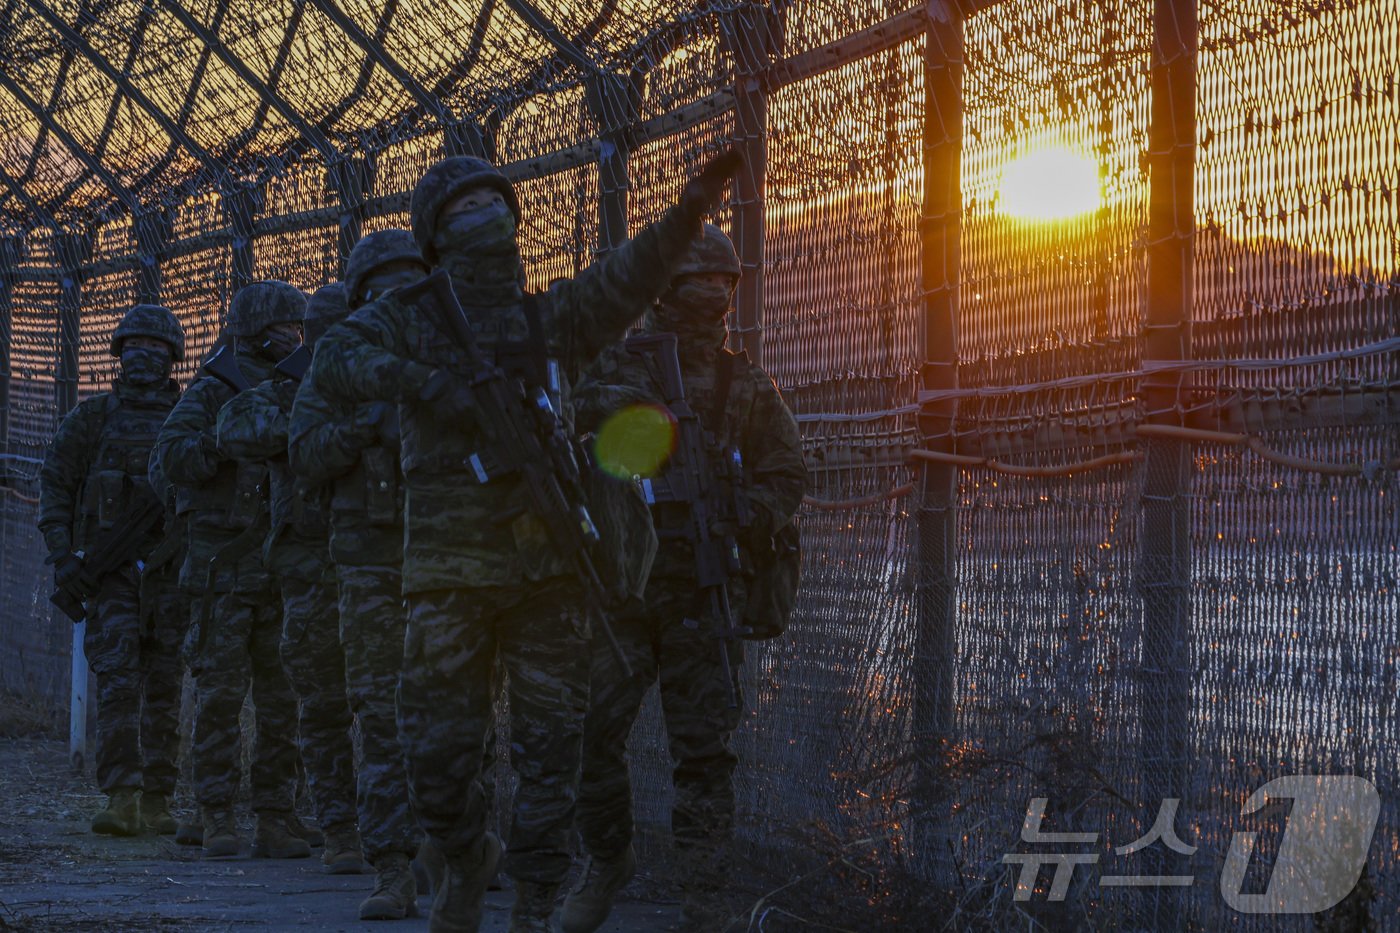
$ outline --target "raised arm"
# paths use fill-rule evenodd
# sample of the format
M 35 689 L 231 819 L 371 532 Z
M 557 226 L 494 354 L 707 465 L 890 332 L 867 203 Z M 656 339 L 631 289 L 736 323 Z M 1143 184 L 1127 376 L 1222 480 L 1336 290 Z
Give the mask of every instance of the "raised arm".
M 700 235 L 703 218 L 721 205 L 726 184 L 744 162 L 736 150 L 730 150 L 710 161 L 684 188 L 680 200 L 657 221 L 642 229 L 637 235 L 572 279 L 559 282 L 552 291 L 560 317 L 555 326 L 562 329 L 567 350 L 566 362 L 576 373 L 586 368 L 606 347 L 620 339 L 625 332 L 665 291 L 692 241 Z

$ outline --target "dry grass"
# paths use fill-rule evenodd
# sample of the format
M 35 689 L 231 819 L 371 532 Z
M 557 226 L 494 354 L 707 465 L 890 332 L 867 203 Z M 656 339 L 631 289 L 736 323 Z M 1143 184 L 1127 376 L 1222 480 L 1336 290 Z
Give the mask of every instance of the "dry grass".
M 61 735 L 60 713 L 34 699 L 0 691 L 0 738 L 52 738 Z

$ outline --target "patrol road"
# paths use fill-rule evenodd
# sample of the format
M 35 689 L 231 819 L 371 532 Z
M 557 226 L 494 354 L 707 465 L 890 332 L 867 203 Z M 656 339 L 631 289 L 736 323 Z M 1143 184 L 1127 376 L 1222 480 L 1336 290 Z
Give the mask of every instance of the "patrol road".
M 0 931 L 194 931 L 366 931 L 366 925 L 357 919 L 357 904 L 374 887 L 374 875 L 332 876 L 321 872 L 319 858 L 288 861 L 242 858 L 221 862 L 200 862 L 198 847 L 179 847 L 168 837 L 115 838 L 89 833 L 88 820 L 101 795 L 96 792 L 90 775 L 75 775 L 69 766 L 64 742 L 58 740 L 0 738 L 0 791 L 8 805 L 0 811 Z M 663 931 L 675 913 L 675 904 L 622 901 L 604 930 L 610 933 Z M 482 933 L 507 931 L 512 892 L 489 891 Z M 375 931 L 426 930 L 426 913 L 422 918 L 373 924 Z

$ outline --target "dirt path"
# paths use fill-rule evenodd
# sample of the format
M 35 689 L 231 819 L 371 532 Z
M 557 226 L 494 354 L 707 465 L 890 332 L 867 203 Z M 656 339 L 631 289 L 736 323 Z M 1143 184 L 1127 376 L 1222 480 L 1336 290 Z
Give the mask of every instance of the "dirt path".
M 206 931 L 234 929 L 356 931 L 426 930 L 428 898 L 419 898 L 425 917 L 397 922 L 366 924 L 357 920 L 357 904 L 372 890 L 372 876 L 331 876 L 320 873 L 318 859 L 275 861 L 247 859 L 203 863 L 196 849 L 176 845 L 170 837 L 110 838 L 90 834 L 87 821 L 103 800 L 88 777 L 75 776 L 69 768 L 63 744 L 52 740 L 0 739 L 0 931 Z M 649 933 L 666 930 L 677 909 L 673 903 L 621 902 L 604 930 L 610 933 Z M 490 892 L 484 933 L 506 932 L 512 895 L 508 891 Z

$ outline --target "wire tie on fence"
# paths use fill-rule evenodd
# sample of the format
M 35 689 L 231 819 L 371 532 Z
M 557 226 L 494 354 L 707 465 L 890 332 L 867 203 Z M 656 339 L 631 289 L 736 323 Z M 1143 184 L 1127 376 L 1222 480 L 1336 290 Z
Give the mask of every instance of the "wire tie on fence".
M 1136 432 L 1139 436 L 1163 438 L 1191 442 L 1211 443 L 1246 448 L 1257 455 L 1275 464 L 1302 471 L 1338 476 L 1378 476 L 1379 472 L 1400 470 L 1400 456 L 1387 462 L 1371 461 L 1363 464 L 1353 463 L 1338 464 L 1286 454 L 1270 447 L 1260 438 L 1256 436 L 1171 425 L 1138 425 Z
M 810 496 L 804 496 L 803 504 L 814 509 L 830 511 L 850 510 L 878 504 L 882 502 L 901 498 L 912 493 L 914 489 L 914 484 L 908 483 L 894 488 L 886 492 L 859 498 L 844 500 L 829 500 L 821 499 Z
M 1138 451 L 1124 451 L 1076 462 L 1046 466 L 1029 466 L 1003 463 L 994 459 L 934 451 L 916 450 L 910 452 L 910 458 L 914 460 L 970 467 L 980 467 L 1007 474 L 1026 477 L 1049 477 L 1066 476 L 1122 463 L 1141 461 L 1143 455 Z

